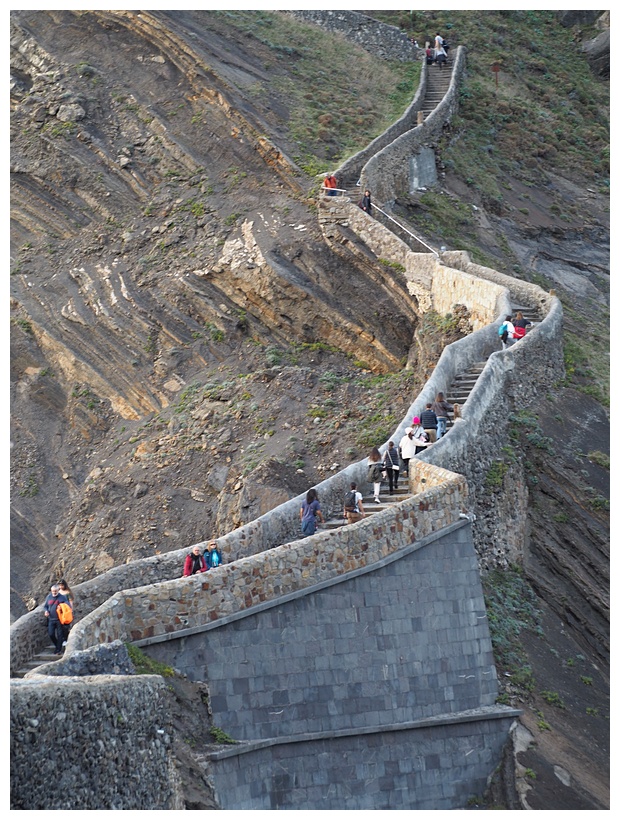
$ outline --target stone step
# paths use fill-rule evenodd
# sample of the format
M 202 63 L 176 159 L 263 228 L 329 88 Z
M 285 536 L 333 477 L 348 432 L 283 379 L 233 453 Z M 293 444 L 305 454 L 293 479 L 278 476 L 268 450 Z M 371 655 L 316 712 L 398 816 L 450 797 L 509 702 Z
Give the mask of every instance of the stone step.
M 380 492 L 380 504 L 375 504 L 372 494 L 362 498 L 362 503 L 364 510 L 367 515 L 372 515 L 385 509 L 391 504 L 400 502 L 411 495 L 408 487 L 400 487 L 390 496 L 388 490 Z M 326 529 L 335 529 L 347 524 L 346 520 L 343 515 L 329 518 L 325 521 L 321 528 Z
M 26 673 L 44 664 L 56 662 L 61 659 L 62 656 L 56 655 L 51 651 L 38 653 L 25 663 L 23 667 L 18 670 L 14 677 L 22 678 L 25 677 Z

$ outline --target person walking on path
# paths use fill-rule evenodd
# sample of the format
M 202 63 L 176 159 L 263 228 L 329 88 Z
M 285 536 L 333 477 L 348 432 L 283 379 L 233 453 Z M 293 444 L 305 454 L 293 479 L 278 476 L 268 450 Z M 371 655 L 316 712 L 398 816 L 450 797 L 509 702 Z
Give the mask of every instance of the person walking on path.
M 207 547 L 203 554 L 207 570 L 215 568 L 222 564 L 222 556 L 215 539 L 208 542 Z
M 206 563 L 204 557 L 200 553 L 200 547 L 196 545 L 193 546 L 191 552 L 186 557 L 184 565 L 183 576 L 188 577 L 192 575 L 206 571 L 207 569 Z
M 424 451 L 429 445 L 429 438 L 422 426 L 420 422 L 420 418 L 416 416 L 413 420 L 413 428 L 409 428 L 411 431 L 411 435 L 415 450 L 414 451 L 414 455 L 416 455 L 420 452 Z
M 380 503 L 380 489 L 381 481 L 385 469 L 378 447 L 373 447 L 368 457 L 368 465 L 367 480 L 373 484 L 374 494 L 374 499 L 375 503 Z
M 346 494 L 344 502 L 344 517 L 349 524 L 355 523 L 366 516 L 362 502 L 362 493 L 357 490 L 357 484 L 354 482 L 350 482 L 350 491 Z
M 516 317 L 513 323 L 514 327 L 513 334 L 513 338 L 516 340 L 523 338 L 526 334 L 526 329 L 532 325 L 531 321 L 525 319 L 521 311 L 517 311 Z
M 413 429 L 409 427 L 410 428 L 406 428 L 405 434 L 399 443 L 400 456 L 403 463 L 403 477 L 408 477 L 409 473 L 409 461 L 416 453 L 415 441 L 413 439 Z
M 498 331 L 502 344 L 502 349 L 505 349 L 509 346 L 514 343 L 514 326 L 512 322 L 512 315 L 506 315 L 505 319 Z
M 395 446 L 393 441 L 389 441 L 387 448 L 384 454 L 384 463 L 389 485 L 389 495 L 393 494 L 393 491 L 397 489 L 400 468 L 398 451 Z
M 338 181 L 334 174 L 325 174 L 324 182 L 324 186 L 327 190 L 327 196 L 337 196 Z
M 438 392 L 435 401 L 432 405 L 431 409 L 435 413 L 437 420 L 437 441 L 446 433 L 447 429 L 448 413 L 453 411 L 453 406 L 446 401 L 443 392 Z
M 362 198 L 360 205 L 361 209 L 371 215 L 372 209 L 371 196 L 371 192 L 367 189 L 366 189 Z
M 304 535 L 309 536 L 315 533 L 317 524 L 317 520 L 322 524 L 324 520 L 320 507 L 317 491 L 313 488 L 307 491 L 306 497 L 302 502 L 300 512 L 301 530 Z
M 59 619 L 57 610 L 58 604 L 63 603 L 69 605 L 69 601 L 65 596 L 60 594 L 59 585 L 55 584 L 51 586 L 50 593 L 47 597 L 44 606 L 44 614 L 47 620 L 48 634 L 55 648 L 54 654 L 61 655 L 63 650 L 62 649 L 65 638 L 64 628 Z
M 434 443 L 437 439 L 437 429 L 438 423 L 436 414 L 433 412 L 431 403 L 427 403 L 425 409 L 421 414 L 420 418 L 420 422 L 431 443 Z
M 74 596 L 66 581 L 62 579 L 58 582 L 59 590 L 59 594 L 65 596 L 73 612 L 75 611 L 75 601 Z M 62 624 L 64 633 L 63 647 L 66 645 L 69 633 L 72 627 L 72 623 L 70 624 Z

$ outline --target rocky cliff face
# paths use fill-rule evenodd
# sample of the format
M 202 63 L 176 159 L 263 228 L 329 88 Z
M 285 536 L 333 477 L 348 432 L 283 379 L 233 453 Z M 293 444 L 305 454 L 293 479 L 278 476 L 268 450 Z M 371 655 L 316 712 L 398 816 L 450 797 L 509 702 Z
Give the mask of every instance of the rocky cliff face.
M 174 549 L 230 530 L 308 488 L 389 435 L 432 368 L 437 353 L 424 337 L 418 316 L 377 260 L 342 236 L 337 248 L 324 245 L 311 196 L 314 182 L 294 163 L 295 147 L 288 128 L 291 112 L 284 96 L 267 103 L 251 89 L 270 72 L 265 45 L 205 12 L 125 12 L 15 11 L 11 13 L 11 586 L 14 617 L 40 601 L 50 581 L 63 574 L 74 584 L 124 561 Z M 574 694 L 576 720 L 556 728 L 559 746 L 590 749 L 590 773 L 572 794 L 587 792 L 590 807 L 604 805 L 609 633 L 608 556 L 608 419 L 598 402 L 551 385 L 529 429 L 519 431 L 523 471 L 507 476 L 495 506 L 511 515 L 528 498 L 530 537 L 525 546 L 524 568 L 548 609 L 548 636 L 570 633 L 559 660 L 533 636 L 529 661 L 538 671 L 559 665 L 545 691 L 554 692 L 580 653 L 598 668 L 580 670 L 596 685 Z M 554 196 L 579 208 L 561 230 L 548 217 L 548 190 L 529 190 L 529 217 L 519 216 L 518 185 L 511 186 L 514 207 L 508 216 L 485 212 L 477 199 L 479 246 L 491 252 L 508 242 L 510 261 L 551 279 L 579 310 L 567 316 L 568 327 L 577 327 L 608 305 L 608 277 L 606 197 L 557 177 Z M 463 181 L 448 172 L 441 179 L 450 201 L 473 196 Z M 544 711 L 548 722 L 550 706 L 538 699 L 530 713 L 532 732 Z M 437 330 L 433 344 L 447 337 Z

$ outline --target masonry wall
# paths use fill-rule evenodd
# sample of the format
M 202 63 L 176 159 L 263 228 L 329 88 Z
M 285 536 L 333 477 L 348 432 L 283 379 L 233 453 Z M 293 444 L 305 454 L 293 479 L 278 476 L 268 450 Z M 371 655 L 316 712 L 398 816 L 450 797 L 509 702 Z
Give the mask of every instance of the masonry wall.
M 170 763 L 171 730 L 164 680 L 157 676 L 128 677 L 107 675 L 94 678 L 41 678 L 11 682 L 10 734 L 11 810 L 117 810 L 180 809 L 184 807 L 177 775 Z
M 467 506 L 467 489 L 465 481 L 459 476 L 425 465 L 424 469 L 429 478 L 424 491 L 395 505 L 396 509 L 383 511 L 339 530 L 319 530 L 315 535 L 263 551 L 202 574 L 120 591 L 74 626 L 69 637 L 66 654 L 98 644 L 119 640 L 143 641 L 147 639 L 168 638 L 174 633 L 184 635 L 201 629 L 204 625 L 276 599 L 283 595 L 293 594 L 365 567 L 396 553 L 399 549 L 459 521 L 460 512 Z
M 449 808 L 460 808 L 492 772 L 514 711 L 495 705 L 497 681 L 480 577 L 469 522 L 463 521 L 402 548 L 382 560 L 296 594 L 272 598 L 267 607 L 257 607 L 232 620 L 225 618 L 192 635 L 157 643 L 143 642 L 152 656 L 194 679 L 208 681 L 214 723 L 241 743 L 238 760 L 212 755 L 214 778 L 222 808 Z
M 369 188 L 378 202 L 387 203 L 392 202 L 399 193 L 408 193 L 410 189 L 410 158 L 417 156 L 424 148 L 434 148 L 443 131 L 458 108 L 458 89 L 465 70 L 465 49 L 460 45 L 456 50 L 450 85 L 443 99 L 422 123 L 405 131 L 380 150 L 376 151 L 363 167 L 360 175 L 361 189 Z
M 509 712 L 486 720 L 484 715 L 471 716 L 466 720 L 429 721 L 427 725 L 392 727 L 372 733 L 298 739 L 280 744 L 247 744 L 210 757 L 218 801 L 223 809 L 252 810 L 308 809 L 317 810 L 450 810 L 467 808 L 469 799 L 484 793 L 489 775 L 498 763 L 513 717 Z
M 494 705 L 497 692 L 497 681 L 481 583 L 469 522 L 462 521 L 417 543 L 407 543 L 387 558 L 341 575 L 329 583 L 318 584 L 297 595 L 272 597 L 268 608 L 246 613 L 243 618 L 218 623 L 197 634 L 148 646 L 150 655 L 195 679 L 209 681 L 214 722 L 237 740 L 254 740 L 316 732 L 373 728 Z

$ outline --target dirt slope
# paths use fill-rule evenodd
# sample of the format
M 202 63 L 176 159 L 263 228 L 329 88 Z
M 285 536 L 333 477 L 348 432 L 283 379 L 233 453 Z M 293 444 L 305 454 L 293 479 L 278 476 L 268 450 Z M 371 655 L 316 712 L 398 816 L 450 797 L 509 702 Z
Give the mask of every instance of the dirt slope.
M 11 228 L 11 579 L 13 616 L 40 601 L 49 583 L 62 573 L 74 584 L 119 563 L 187 545 L 248 521 L 364 454 L 394 429 L 449 337 L 420 323 L 388 276 L 379 286 L 355 257 L 336 253 L 322 244 L 311 195 L 315 182 L 295 165 L 286 96 L 273 98 L 273 106 L 252 91 L 256 80 L 274 71 L 286 73 L 294 63 L 273 62 L 266 44 L 202 12 L 124 12 L 12 11 Z M 531 808 L 604 808 L 608 781 L 609 652 L 608 533 L 609 468 L 587 458 L 590 452 L 609 453 L 609 420 L 598 403 L 584 395 L 553 387 L 537 411 L 544 448 L 522 439 L 538 480 L 532 487 L 532 532 L 525 559 L 525 572 L 544 603 L 544 635 L 527 636 L 526 649 L 536 687 L 529 693 L 506 691 L 522 707 L 537 745 L 522 755 Z M 511 218 L 479 212 L 480 246 L 497 251 L 504 232 L 524 268 L 542 266 L 572 306 L 576 297 L 587 316 L 606 304 L 605 203 L 596 197 L 598 224 L 585 236 L 574 227 L 554 233 L 542 192 L 529 212 L 540 221 L 520 224 L 517 201 Z M 446 196 L 467 196 L 467 186 L 447 175 Z M 556 692 L 567 709 L 541 702 L 540 691 Z M 584 242 L 592 242 L 591 267 L 579 269 Z M 582 207 L 591 210 L 592 195 L 583 192 Z M 571 773 L 566 787 L 554 766 Z M 399 370 L 408 358 L 414 370 Z

